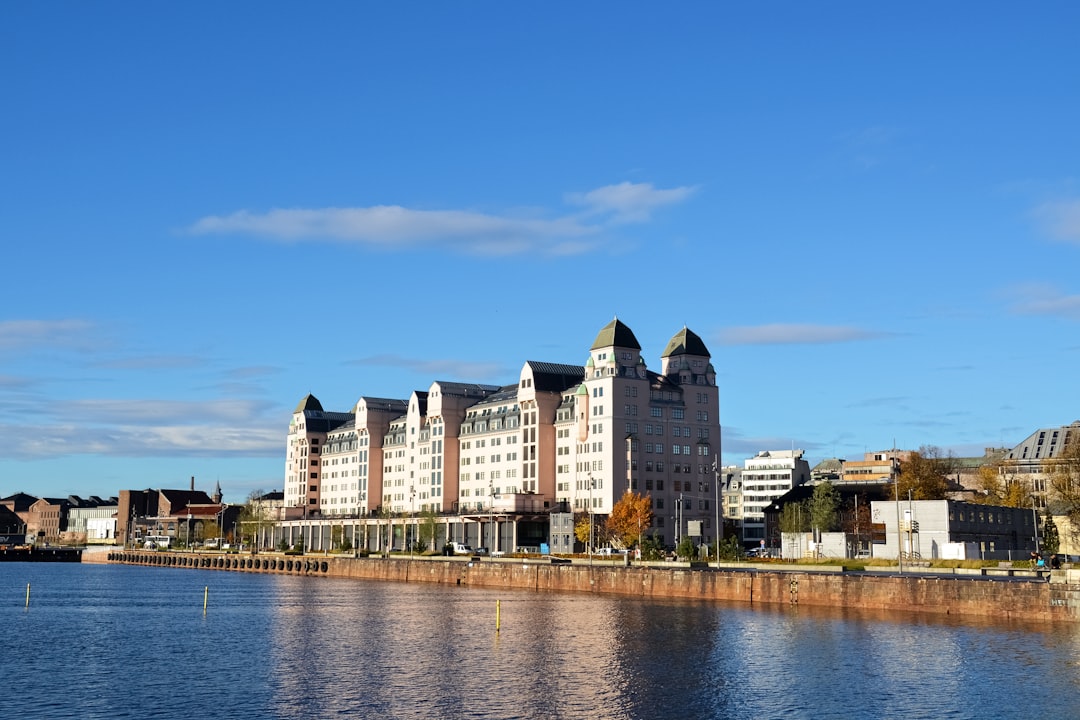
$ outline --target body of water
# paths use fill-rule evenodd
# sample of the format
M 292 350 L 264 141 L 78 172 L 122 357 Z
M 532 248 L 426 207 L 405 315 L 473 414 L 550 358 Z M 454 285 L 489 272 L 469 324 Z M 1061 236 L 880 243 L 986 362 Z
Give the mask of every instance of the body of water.
M 0 564 L 0 614 L 5 629 L 0 644 L 5 686 L 4 715 L 18 719 L 103 718 L 175 719 L 258 718 L 313 720 L 324 718 L 1069 718 L 1080 716 L 1080 627 L 989 623 L 789 606 L 767 607 L 697 602 L 658 602 L 579 594 L 544 594 L 452 587 L 127 566 L 8 563 Z M 501 629 L 496 633 L 496 601 L 500 605 Z

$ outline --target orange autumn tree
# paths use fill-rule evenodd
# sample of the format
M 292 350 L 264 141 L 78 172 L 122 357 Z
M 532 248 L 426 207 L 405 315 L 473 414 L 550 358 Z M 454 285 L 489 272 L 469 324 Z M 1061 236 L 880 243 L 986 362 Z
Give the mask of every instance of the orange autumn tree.
M 640 542 L 645 531 L 651 526 L 653 516 L 651 496 L 644 496 L 628 490 L 614 506 L 606 522 L 606 527 L 611 536 L 621 543 L 623 547 L 629 547 Z

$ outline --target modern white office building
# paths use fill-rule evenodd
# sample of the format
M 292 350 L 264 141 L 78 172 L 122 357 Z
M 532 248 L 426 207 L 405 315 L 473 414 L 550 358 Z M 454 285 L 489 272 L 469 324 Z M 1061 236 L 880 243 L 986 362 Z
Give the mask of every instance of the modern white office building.
M 525 361 L 515 384 L 505 386 L 437 381 L 403 400 L 363 397 L 347 412 L 327 412 L 313 395 L 305 396 L 292 415 L 288 433 L 284 489 L 287 519 L 408 517 L 430 510 L 442 516 L 447 528 L 446 538 L 478 542 L 497 524 L 499 538 L 517 544 L 519 523 L 546 523 L 546 512 L 559 508 L 595 514 L 600 523 L 628 489 L 652 497 L 654 517 L 652 533 L 668 545 L 689 533 L 708 543 L 715 538 L 716 496 L 714 462 L 720 443 L 719 400 L 710 353 L 700 337 L 685 327 L 670 338 L 661 355 L 659 373 L 648 369 L 640 344 L 629 327 L 616 318 L 599 331 L 582 365 Z
M 810 465 L 803 457 L 803 449 L 763 451 L 752 458 L 746 459 L 741 477 L 743 542 L 747 544 L 759 543 L 766 538 L 765 509 L 776 499 L 782 496 L 794 487 L 809 481 Z

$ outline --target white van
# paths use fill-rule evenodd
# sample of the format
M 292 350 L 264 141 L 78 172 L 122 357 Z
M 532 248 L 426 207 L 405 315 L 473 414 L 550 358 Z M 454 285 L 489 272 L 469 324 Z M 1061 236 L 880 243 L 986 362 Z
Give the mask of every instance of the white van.
M 451 542 L 447 544 L 451 549 L 454 554 L 472 554 L 473 552 L 472 548 L 468 545 L 461 543 Z
M 156 550 L 157 549 L 167 549 L 171 547 L 172 537 L 165 535 L 148 535 L 143 537 L 144 543 L 144 549 Z

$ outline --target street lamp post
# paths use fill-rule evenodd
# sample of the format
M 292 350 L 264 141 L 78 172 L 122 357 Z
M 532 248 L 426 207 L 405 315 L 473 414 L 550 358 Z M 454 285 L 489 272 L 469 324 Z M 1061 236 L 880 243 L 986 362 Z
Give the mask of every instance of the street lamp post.
M 410 484 L 411 517 L 413 528 L 413 539 L 410 545 L 410 557 L 413 553 L 413 548 L 417 540 L 417 536 L 415 518 L 415 486 Z
M 1034 528 L 1033 534 L 1035 547 L 1035 552 L 1037 556 L 1040 551 L 1039 537 L 1038 518 L 1036 507 L 1036 499 L 1034 493 L 1032 496 L 1032 508 Z
M 220 513 L 219 532 L 218 549 L 221 549 L 224 542 L 225 534 L 224 524 L 225 514 L 229 504 L 223 504 Z
M 493 480 L 489 480 L 489 530 L 490 536 L 488 546 L 488 550 L 489 554 L 494 551 L 495 545 L 494 514 L 494 491 Z
M 588 509 L 589 523 L 589 536 L 587 545 L 587 549 L 589 556 L 589 563 L 592 564 L 594 532 L 593 521 L 593 490 L 595 482 L 592 475 L 588 473 L 589 487 L 589 505 Z
M 720 479 L 721 475 L 719 463 L 719 454 L 714 457 L 713 471 L 714 469 L 715 495 L 715 501 L 716 505 L 715 510 L 716 522 L 715 535 L 714 535 L 716 546 L 716 560 L 719 568 L 720 558 L 720 542 L 722 531 L 722 526 L 720 522 Z

